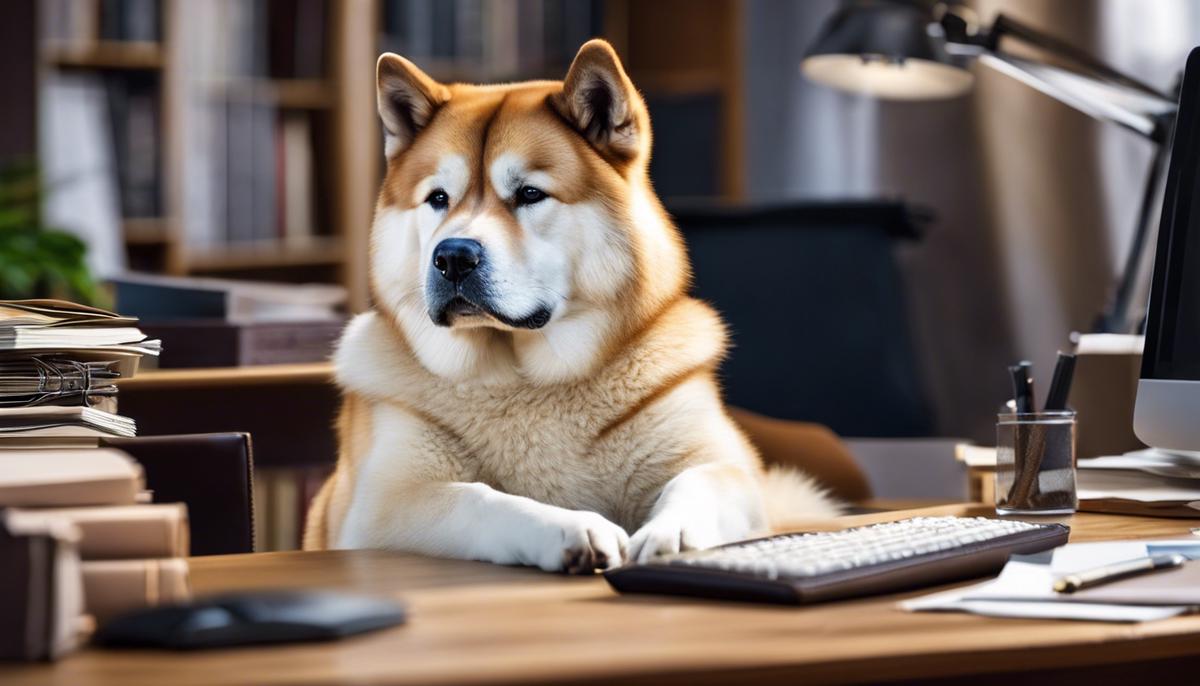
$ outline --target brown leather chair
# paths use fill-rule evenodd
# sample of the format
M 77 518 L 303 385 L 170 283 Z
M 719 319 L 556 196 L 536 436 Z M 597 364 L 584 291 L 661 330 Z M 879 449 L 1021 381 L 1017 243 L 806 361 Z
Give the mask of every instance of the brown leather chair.
M 253 487 L 253 463 L 250 435 L 245 433 L 215 433 L 103 439 L 103 444 L 126 452 L 142 465 L 148 489 L 153 490 L 155 502 L 183 502 L 188 506 L 192 555 L 207 555 L 254 552 Z
M 853 503 L 869 499 L 872 495 L 866 476 L 841 440 L 829 429 L 819 424 L 771 418 L 730 406 L 730 414 L 758 449 L 767 463 L 794 467 L 812 476 L 836 497 L 844 501 Z

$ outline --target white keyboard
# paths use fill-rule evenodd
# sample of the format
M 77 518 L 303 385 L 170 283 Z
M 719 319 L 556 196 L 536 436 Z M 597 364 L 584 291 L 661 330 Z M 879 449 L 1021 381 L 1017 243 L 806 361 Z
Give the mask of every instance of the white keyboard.
M 612 585 L 620 591 L 667 593 L 736 599 L 799 603 L 898 590 L 999 571 L 1011 553 L 1032 553 L 1065 544 L 1069 529 L 1060 525 L 985 518 L 921 517 L 831 532 L 785 534 L 658 558 L 646 564 L 621 567 L 605 574 Z

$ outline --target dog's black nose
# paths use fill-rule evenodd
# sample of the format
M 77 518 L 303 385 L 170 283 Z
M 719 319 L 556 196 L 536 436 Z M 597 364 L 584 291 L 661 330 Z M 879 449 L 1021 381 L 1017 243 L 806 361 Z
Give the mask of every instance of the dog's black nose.
M 442 241 L 434 247 L 432 264 L 443 277 L 452 282 L 456 283 L 460 282 L 476 269 L 482 258 L 483 252 L 482 245 L 476 240 L 457 238 L 450 238 Z

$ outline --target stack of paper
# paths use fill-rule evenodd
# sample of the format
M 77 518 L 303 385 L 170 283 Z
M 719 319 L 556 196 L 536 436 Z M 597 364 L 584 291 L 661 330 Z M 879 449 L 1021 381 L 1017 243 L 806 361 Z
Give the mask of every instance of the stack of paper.
M 138 320 L 99 309 L 59 300 L 21 300 L 17 301 L 0 301 L 0 351 L 50 351 L 103 348 L 142 355 L 156 355 L 160 349 L 159 341 L 149 340 L 135 325 Z
M 1078 459 L 1077 492 L 1082 511 L 1185 518 L 1200 517 L 1200 453 L 1143 449 L 1120 455 Z M 958 460 L 974 468 L 994 468 L 996 464 L 996 448 L 973 446 L 959 446 L 956 456 Z
M 1146 449 L 1115 456 L 1100 457 L 1079 461 L 1078 485 L 1081 508 L 1090 511 L 1125 513 L 1180 517 L 1200 517 L 1200 453 L 1170 452 L 1153 449 Z
M 1137 622 L 1166 618 L 1195 611 L 1200 605 L 1200 561 L 1200 540 L 1130 541 L 1072 544 L 1039 555 L 1013 557 L 995 580 L 903 601 L 900 607 L 910 611 L 958 611 L 996 617 L 1046 618 L 1122 622 Z M 1114 582 L 1071 594 L 1055 593 L 1053 581 L 1065 575 L 1119 562 L 1163 553 L 1179 553 L 1191 560 L 1179 568 Z
M 94 308 L 61 301 L 45 300 L 0 301 L 0 448 L 51 443 L 70 445 L 86 442 L 96 443 L 101 436 L 134 436 L 133 421 L 115 414 L 116 378 L 133 376 L 143 355 L 159 355 L 159 341 L 149 340 L 135 325 L 138 320 Z

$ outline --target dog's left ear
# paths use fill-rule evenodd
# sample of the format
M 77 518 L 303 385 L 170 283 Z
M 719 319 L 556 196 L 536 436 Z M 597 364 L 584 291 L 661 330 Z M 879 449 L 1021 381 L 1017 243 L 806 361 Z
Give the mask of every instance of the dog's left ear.
M 627 75 L 615 51 L 609 43 L 601 39 L 592 39 L 582 46 L 573 61 L 564 80 L 562 92 L 551 97 L 554 107 L 601 153 L 617 160 L 628 161 L 643 155 L 648 151 L 650 143 L 649 122 L 644 102 Z

